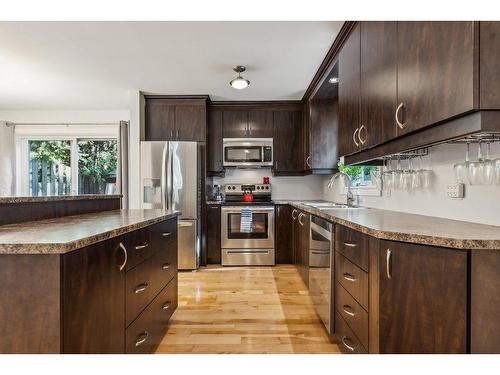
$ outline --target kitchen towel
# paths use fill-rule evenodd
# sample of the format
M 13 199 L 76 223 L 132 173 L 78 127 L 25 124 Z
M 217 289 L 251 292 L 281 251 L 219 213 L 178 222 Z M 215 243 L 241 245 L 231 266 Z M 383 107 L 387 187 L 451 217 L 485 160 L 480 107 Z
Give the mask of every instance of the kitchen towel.
M 252 210 L 249 208 L 242 208 L 241 211 L 240 232 L 243 233 L 251 233 L 252 229 Z

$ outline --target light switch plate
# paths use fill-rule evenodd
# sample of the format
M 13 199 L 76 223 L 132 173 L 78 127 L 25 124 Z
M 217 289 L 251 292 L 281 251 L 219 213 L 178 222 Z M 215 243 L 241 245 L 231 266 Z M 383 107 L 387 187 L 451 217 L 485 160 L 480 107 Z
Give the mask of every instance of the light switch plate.
M 454 199 L 462 199 L 464 198 L 465 188 L 463 183 L 455 183 L 451 184 L 447 185 L 446 193 L 447 197 Z

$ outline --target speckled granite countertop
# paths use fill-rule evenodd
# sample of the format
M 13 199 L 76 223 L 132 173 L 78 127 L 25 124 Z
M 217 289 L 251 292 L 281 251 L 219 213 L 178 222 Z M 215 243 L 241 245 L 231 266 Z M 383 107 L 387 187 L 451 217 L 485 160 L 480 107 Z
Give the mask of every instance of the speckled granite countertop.
M 0 197 L 0 204 L 5 203 L 21 203 L 42 202 L 65 201 L 87 200 L 108 199 L 113 199 L 122 198 L 122 194 L 110 195 L 93 195 L 90 194 L 86 195 L 75 195 L 53 196 L 20 196 L 4 197 Z
M 180 211 L 162 210 L 147 210 L 138 209 L 134 210 L 116 210 L 35 221 L 0 226 L 0 254 L 61 254 L 139 229 L 158 222 L 180 215 Z
M 500 226 L 494 226 L 427 216 L 371 208 L 351 209 L 339 209 L 319 210 L 305 204 L 306 201 L 275 200 L 275 204 L 289 204 L 306 212 L 359 231 L 377 238 L 382 239 L 461 249 L 495 249 L 500 250 Z

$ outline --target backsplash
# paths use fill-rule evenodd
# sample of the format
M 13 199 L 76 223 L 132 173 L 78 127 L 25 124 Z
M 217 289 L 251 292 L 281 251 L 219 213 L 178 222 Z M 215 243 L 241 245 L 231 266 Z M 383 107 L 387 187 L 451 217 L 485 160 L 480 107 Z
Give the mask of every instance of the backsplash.
M 446 196 L 446 185 L 455 181 L 453 165 L 464 161 L 466 145 L 458 145 L 444 144 L 430 149 L 430 155 L 424 158 L 424 167 L 429 167 L 434 171 L 432 184 L 430 189 L 408 192 L 393 189 L 387 197 L 384 191 L 382 196 L 360 196 L 358 204 L 371 207 L 420 214 L 487 224 L 500 225 L 500 185 L 471 186 L 465 185 L 465 199 L 452 200 Z M 329 178 L 323 178 L 323 199 L 345 202 L 345 194 L 341 194 L 342 183 L 337 183 L 331 191 L 326 187 Z M 492 144 L 490 159 L 500 158 L 500 144 Z M 471 162 L 477 159 L 477 145 L 471 145 Z M 483 145 L 483 150 L 487 149 Z
M 270 169 L 227 169 L 224 178 L 214 177 L 212 183 L 221 185 L 229 183 L 262 183 L 264 176 L 269 176 L 272 187 L 272 199 L 276 200 L 285 199 L 321 199 L 323 195 L 323 188 L 322 183 L 325 177 L 321 176 L 299 176 L 273 177 Z

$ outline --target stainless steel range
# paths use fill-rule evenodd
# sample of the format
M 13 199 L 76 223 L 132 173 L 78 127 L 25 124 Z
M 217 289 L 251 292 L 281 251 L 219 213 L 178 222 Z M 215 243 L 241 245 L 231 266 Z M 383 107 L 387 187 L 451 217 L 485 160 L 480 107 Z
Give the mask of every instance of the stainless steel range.
M 222 253 L 221 262 L 223 266 L 275 265 L 274 238 L 274 205 L 271 199 L 271 186 L 267 184 L 229 184 L 224 186 L 225 203 L 221 208 L 221 249 Z M 243 193 L 252 191 L 254 202 L 243 202 Z

